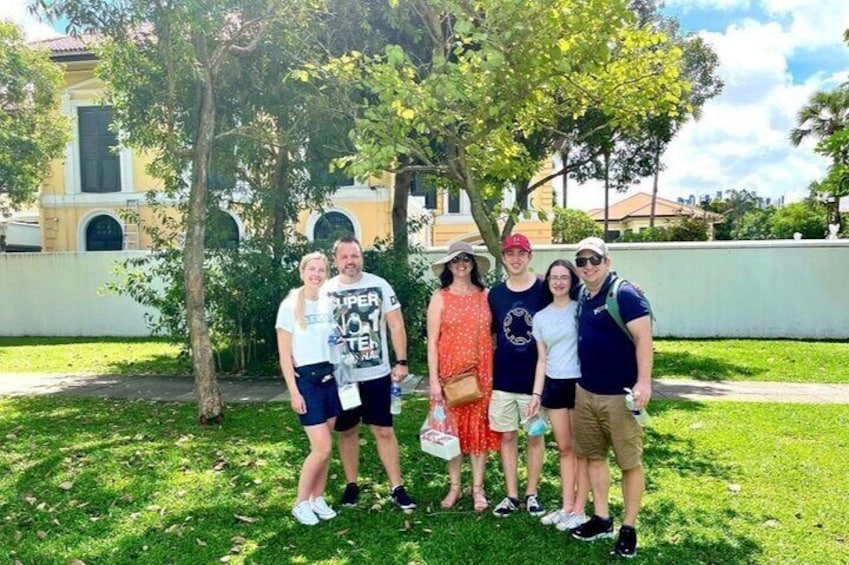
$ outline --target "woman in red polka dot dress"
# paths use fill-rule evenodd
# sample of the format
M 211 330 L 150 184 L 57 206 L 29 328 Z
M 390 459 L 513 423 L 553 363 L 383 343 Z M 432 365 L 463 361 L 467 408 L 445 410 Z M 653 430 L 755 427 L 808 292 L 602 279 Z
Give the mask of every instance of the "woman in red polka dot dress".
M 477 372 L 479 388 L 483 391 L 483 399 L 460 406 L 447 409 L 457 429 L 462 453 L 470 456 L 473 480 L 472 496 L 475 512 L 482 512 L 489 506 L 483 486 L 487 453 L 499 449 L 501 436 L 489 428 L 488 409 L 492 388 L 493 348 L 491 334 L 491 315 L 481 278 L 490 267 L 487 256 L 475 254 L 471 245 L 460 241 L 450 246 L 447 255 L 434 263 L 431 268 L 440 279 L 440 288 L 432 296 L 427 312 L 428 362 L 431 402 L 443 402 L 441 383 L 446 379 L 474 368 Z M 440 505 L 446 509 L 453 507 L 462 494 L 461 481 L 462 455 L 450 461 L 448 465 L 450 488 Z

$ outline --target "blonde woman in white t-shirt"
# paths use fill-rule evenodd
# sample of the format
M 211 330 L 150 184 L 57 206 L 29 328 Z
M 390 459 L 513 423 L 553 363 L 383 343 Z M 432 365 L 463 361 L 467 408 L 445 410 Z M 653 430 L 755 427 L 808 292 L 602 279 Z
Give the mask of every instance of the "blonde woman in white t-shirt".
M 332 432 L 336 417 L 342 412 L 329 354 L 328 338 L 333 330 L 332 306 L 326 298 L 320 298 L 319 289 L 327 279 L 329 262 L 321 252 L 306 254 L 300 261 L 299 272 L 304 285 L 292 290 L 279 307 L 276 324 L 278 348 L 281 370 L 291 397 L 291 407 L 297 413 L 309 439 L 310 452 L 303 464 L 299 478 L 297 498 L 291 514 L 302 524 L 311 525 L 336 517 L 336 512 L 325 502 L 324 495 L 332 450 Z

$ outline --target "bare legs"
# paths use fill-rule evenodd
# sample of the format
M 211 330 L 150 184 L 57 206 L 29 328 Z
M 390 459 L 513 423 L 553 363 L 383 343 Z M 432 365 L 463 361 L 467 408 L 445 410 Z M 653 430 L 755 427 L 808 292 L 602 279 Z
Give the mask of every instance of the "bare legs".
M 401 485 L 401 477 L 398 446 L 393 427 L 371 425 L 370 428 L 375 439 L 378 453 L 387 474 L 391 489 Z M 345 476 L 348 483 L 356 483 L 358 476 L 359 450 L 359 423 L 350 429 L 339 433 L 339 450 Z
M 500 449 L 503 473 L 504 472 L 507 494 L 510 498 L 518 499 L 518 431 L 502 432 Z M 542 469 L 544 453 L 544 436 L 527 437 L 527 483 L 526 494 L 536 494 Z
M 562 496 L 562 510 L 567 513 L 583 514 L 589 490 L 589 479 L 587 475 L 587 463 L 585 459 L 577 457 L 573 450 L 573 437 L 572 410 L 564 409 L 549 409 L 548 413 L 558 448 Z
M 326 486 L 332 448 L 332 431 L 335 418 L 324 423 L 311 426 L 305 426 L 305 431 L 308 437 L 310 445 L 310 452 L 303 463 L 298 483 L 297 503 L 323 496 Z
M 472 454 L 469 456 L 472 470 L 474 509 L 478 512 L 485 510 L 488 506 L 484 490 L 484 479 L 487 454 L 482 452 L 481 454 Z M 447 509 L 452 508 L 461 495 L 461 483 L 462 461 L 462 455 L 449 461 L 448 466 L 448 472 L 450 483 L 449 492 L 443 500 L 441 504 L 442 508 Z

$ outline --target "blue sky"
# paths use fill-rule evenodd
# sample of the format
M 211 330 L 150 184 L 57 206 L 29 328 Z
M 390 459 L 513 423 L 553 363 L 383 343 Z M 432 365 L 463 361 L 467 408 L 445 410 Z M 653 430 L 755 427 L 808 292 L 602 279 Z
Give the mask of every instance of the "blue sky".
M 849 48 L 842 41 L 843 32 L 849 25 L 849 0 L 666 0 L 665 11 L 681 20 L 683 30 L 702 35 L 720 57 L 719 73 L 726 85 L 723 93 L 706 104 L 702 118 L 683 127 L 663 158 L 666 169 L 660 179 L 660 195 L 672 199 L 714 193 L 718 190 L 745 188 L 775 200 L 784 195 L 789 202 L 806 196 L 809 182 L 822 178 L 828 163 L 813 152 L 813 144 L 793 147 L 788 140 L 797 112 L 817 90 L 829 90 L 849 80 Z M 0 9 L 0 18 L 10 19 L 22 25 L 33 40 L 58 32 L 26 15 L 25 0 L 4 0 Z M 596 183 L 577 187 L 571 183 L 569 205 L 586 209 L 603 205 L 603 192 Z M 650 178 L 627 193 L 610 195 L 614 202 L 638 190 L 651 192 Z

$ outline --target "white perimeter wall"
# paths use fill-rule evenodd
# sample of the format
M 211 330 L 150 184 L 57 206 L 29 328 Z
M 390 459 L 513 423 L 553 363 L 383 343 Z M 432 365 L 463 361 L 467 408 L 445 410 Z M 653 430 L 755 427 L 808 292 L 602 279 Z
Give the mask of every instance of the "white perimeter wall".
M 615 244 L 609 246 L 614 268 L 620 275 L 639 284 L 649 297 L 656 317 L 654 333 L 659 336 L 695 337 L 769 337 L 849 339 L 849 240 L 782 241 Z M 536 273 L 543 274 L 552 260 L 559 258 L 574 259 L 575 245 L 538 246 L 535 250 L 531 266 Z M 431 254 L 434 258 L 444 254 L 444 250 Z
M 656 317 L 655 334 L 659 336 L 698 337 L 773 337 L 849 339 L 849 240 L 733 242 L 640 244 L 612 244 L 610 248 L 616 271 L 641 285 L 651 300 Z M 144 252 L 60 253 L 0 254 L 0 335 L 95 336 L 141 336 L 150 334 L 143 320 L 146 310 L 128 298 L 102 291 L 104 284 L 118 280 L 113 271 L 115 263 L 127 256 Z M 538 246 L 531 267 L 541 274 L 554 258 L 573 258 L 575 246 Z M 444 254 L 444 248 L 427 252 L 432 259 Z
M 103 287 L 109 282 L 117 282 L 120 278 L 112 272 L 117 263 L 128 257 L 143 255 L 145 252 L 104 252 L 70 253 L 0 253 L 0 335 L 7 336 L 146 336 L 151 334 L 144 321 L 144 314 L 149 311 L 129 298 L 106 291 Z

